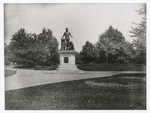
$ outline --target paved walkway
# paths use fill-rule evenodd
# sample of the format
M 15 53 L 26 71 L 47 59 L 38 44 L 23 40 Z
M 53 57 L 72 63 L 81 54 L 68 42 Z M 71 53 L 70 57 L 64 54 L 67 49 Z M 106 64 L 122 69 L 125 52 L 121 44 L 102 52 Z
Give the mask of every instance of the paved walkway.
M 105 71 L 91 71 L 86 73 L 70 74 L 62 74 L 54 73 L 52 74 L 53 71 L 48 71 L 34 70 L 30 70 L 18 69 L 16 74 L 12 76 L 6 77 L 5 80 L 5 91 L 10 90 L 18 89 L 23 88 L 39 85 L 46 84 L 61 82 L 66 81 L 77 80 L 90 78 L 105 77 L 115 75 L 113 74 L 117 72 Z M 119 73 L 144 73 L 146 72 L 136 71 L 126 71 L 122 72 Z

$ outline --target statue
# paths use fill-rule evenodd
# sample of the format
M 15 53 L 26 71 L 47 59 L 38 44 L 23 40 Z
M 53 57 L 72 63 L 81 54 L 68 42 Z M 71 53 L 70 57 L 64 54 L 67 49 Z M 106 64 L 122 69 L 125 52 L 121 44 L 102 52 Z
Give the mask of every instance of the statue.
M 66 46 L 66 50 L 74 50 L 74 45 L 72 41 L 67 41 Z
M 73 42 L 70 41 L 70 36 L 73 37 L 69 31 L 68 32 L 68 28 L 66 28 L 66 31 L 64 33 L 61 39 L 61 50 L 74 50 L 74 46 Z M 64 37 L 65 35 L 65 38 L 62 38 Z

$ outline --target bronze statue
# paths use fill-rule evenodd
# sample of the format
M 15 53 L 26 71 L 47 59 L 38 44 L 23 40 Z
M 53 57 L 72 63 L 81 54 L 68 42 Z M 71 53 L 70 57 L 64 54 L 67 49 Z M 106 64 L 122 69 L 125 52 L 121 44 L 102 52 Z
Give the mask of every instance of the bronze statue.
M 70 40 L 70 36 L 73 37 L 69 31 L 68 32 L 68 28 L 66 28 L 66 31 L 64 33 L 61 39 L 61 50 L 74 50 L 74 45 Z M 64 37 L 65 35 L 65 38 L 62 38 Z

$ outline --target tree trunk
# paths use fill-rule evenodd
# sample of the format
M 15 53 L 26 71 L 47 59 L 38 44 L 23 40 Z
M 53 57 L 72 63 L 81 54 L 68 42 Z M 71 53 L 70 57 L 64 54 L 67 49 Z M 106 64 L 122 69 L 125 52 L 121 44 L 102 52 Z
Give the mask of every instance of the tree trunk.
M 108 66 L 108 53 L 106 53 L 106 62 Z

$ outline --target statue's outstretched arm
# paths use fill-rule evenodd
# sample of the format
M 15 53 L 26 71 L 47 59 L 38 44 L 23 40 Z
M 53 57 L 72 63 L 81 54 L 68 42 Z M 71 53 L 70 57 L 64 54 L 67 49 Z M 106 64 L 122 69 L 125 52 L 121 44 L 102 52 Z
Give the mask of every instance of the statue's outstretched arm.
M 70 32 L 69 31 L 69 35 L 72 37 L 73 37 Z
M 63 38 L 65 34 L 64 33 L 61 39 Z

